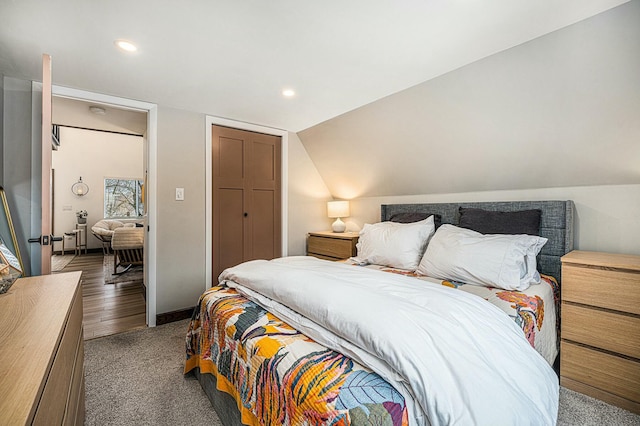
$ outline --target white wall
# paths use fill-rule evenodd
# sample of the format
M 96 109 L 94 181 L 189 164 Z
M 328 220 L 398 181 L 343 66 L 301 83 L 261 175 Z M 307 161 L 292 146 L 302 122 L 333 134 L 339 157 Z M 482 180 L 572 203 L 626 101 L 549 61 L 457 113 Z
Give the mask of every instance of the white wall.
M 288 255 L 306 255 L 306 236 L 308 232 L 321 231 L 329 229 L 332 220 L 327 217 L 326 202 L 332 198 L 326 186 L 297 135 L 289 132 L 289 151 L 288 156 L 289 160 L 288 171 L 289 175 L 288 210 L 289 219 L 288 228 Z
M 583 21 L 486 58 L 298 133 L 301 140 L 333 196 L 352 200 L 348 229 L 357 230 L 364 222 L 380 221 L 380 203 L 395 203 L 572 199 L 577 208 L 575 245 L 577 249 L 640 254 L 640 44 L 640 1 L 633 1 Z
M 212 260 L 205 258 L 205 197 L 206 183 L 205 179 L 206 157 L 206 118 L 204 114 L 164 107 L 160 107 L 158 117 L 158 206 L 157 313 L 163 313 L 175 311 L 194 306 L 205 287 L 205 265 Z M 326 214 L 326 200 L 330 197 L 327 189 L 301 143 L 295 134 L 289 133 L 288 148 L 288 225 L 288 251 L 290 255 L 300 255 L 306 253 L 306 234 L 311 231 L 328 228 L 329 224 Z M 185 188 L 185 201 L 175 201 L 175 187 Z
M 640 184 L 640 1 L 632 1 L 591 18 L 481 60 L 298 133 L 318 170 L 334 196 L 344 198 L 485 191 L 556 187 Z
M 575 229 L 575 249 L 640 255 L 640 185 L 616 185 L 614 186 L 591 186 L 535 189 L 529 190 L 498 191 L 402 196 L 370 197 L 351 200 L 351 216 L 347 224 L 351 230 L 357 230 L 365 223 L 380 222 L 380 204 L 417 203 L 500 201 L 548 200 L 573 200 L 576 206 Z
M 157 183 L 157 288 L 157 313 L 161 314 L 195 306 L 201 293 L 205 290 L 205 114 L 159 106 L 158 112 Z M 175 201 L 175 190 L 178 187 L 184 188 L 184 201 Z
M 104 206 L 104 178 L 142 179 L 144 174 L 143 165 L 143 137 L 62 127 L 60 131 L 61 146 L 52 155 L 52 165 L 54 172 L 54 190 L 53 231 L 55 236 L 61 236 L 66 232 L 75 229 L 77 211 L 84 210 L 88 211 L 87 225 L 88 233 L 87 238 L 88 248 L 101 248 L 101 242 L 90 233 L 90 229 L 95 223 L 103 218 Z M 89 186 L 89 192 L 80 198 L 71 192 L 71 187 L 80 177 Z M 62 250 L 62 242 L 55 242 L 54 251 Z

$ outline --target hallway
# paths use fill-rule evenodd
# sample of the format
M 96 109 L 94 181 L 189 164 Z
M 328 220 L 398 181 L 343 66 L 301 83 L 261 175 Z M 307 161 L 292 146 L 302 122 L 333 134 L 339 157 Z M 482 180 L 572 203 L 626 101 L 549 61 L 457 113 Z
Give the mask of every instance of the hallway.
M 88 253 L 90 254 L 77 256 L 59 272 L 82 271 L 83 313 L 84 339 L 86 340 L 146 327 L 145 310 L 146 306 L 144 297 L 145 291 L 144 286 L 138 281 L 122 282 L 115 284 L 105 284 L 104 257 L 101 253 Z

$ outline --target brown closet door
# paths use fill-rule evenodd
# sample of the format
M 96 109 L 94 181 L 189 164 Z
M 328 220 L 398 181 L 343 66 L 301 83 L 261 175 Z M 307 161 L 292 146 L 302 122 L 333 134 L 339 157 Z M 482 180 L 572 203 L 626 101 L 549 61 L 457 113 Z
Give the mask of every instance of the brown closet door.
M 212 129 L 213 201 L 213 282 L 217 283 L 217 277 L 225 268 L 236 265 L 244 261 L 256 259 L 270 259 L 281 256 L 281 137 L 213 125 Z

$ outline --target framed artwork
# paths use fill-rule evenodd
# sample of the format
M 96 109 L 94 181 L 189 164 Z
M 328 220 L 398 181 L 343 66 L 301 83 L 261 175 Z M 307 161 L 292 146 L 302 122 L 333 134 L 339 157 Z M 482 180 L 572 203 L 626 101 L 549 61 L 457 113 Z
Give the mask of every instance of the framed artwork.
M 0 294 L 6 293 L 16 279 L 22 275 L 22 266 L 18 260 L 8 248 L 0 238 Z
M 22 266 L 19 261 L 8 248 L 4 243 L 0 241 L 0 262 L 8 267 L 16 273 L 22 274 Z
M 22 276 L 25 270 L 21 256 L 19 246 L 13 224 L 10 213 L 5 190 L 0 186 L 0 200 L 2 204 L 2 208 L 0 210 L 0 242 L 4 248 L 4 250 L 0 250 L 3 253 L 8 253 L 5 263 L 15 266 L 15 270 L 19 271 Z M 11 259 L 11 263 L 9 263 L 9 255 Z

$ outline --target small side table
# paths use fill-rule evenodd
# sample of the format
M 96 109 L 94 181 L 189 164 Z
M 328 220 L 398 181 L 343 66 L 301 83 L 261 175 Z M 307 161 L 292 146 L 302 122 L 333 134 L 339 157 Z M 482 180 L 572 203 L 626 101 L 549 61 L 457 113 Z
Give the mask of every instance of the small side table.
M 75 233 L 76 237 L 76 254 L 81 255 L 83 247 L 86 255 L 88 253 L 87 242 L 87 224 L 80 224 L 76 223 L 76 228 L 73 232 Z
M 77 230 L 73 230 L 69 232 L 65 232 L 63 235 L 62 244 L 62 255 L 66 255 L 65 254 L 67 248 L 66 246 L 71 242 L 67 240 L 72 240 L 74 245 L 73 247 L 69 247 L 69 249 L 75 250 L 75 246 L 77 239 Z

